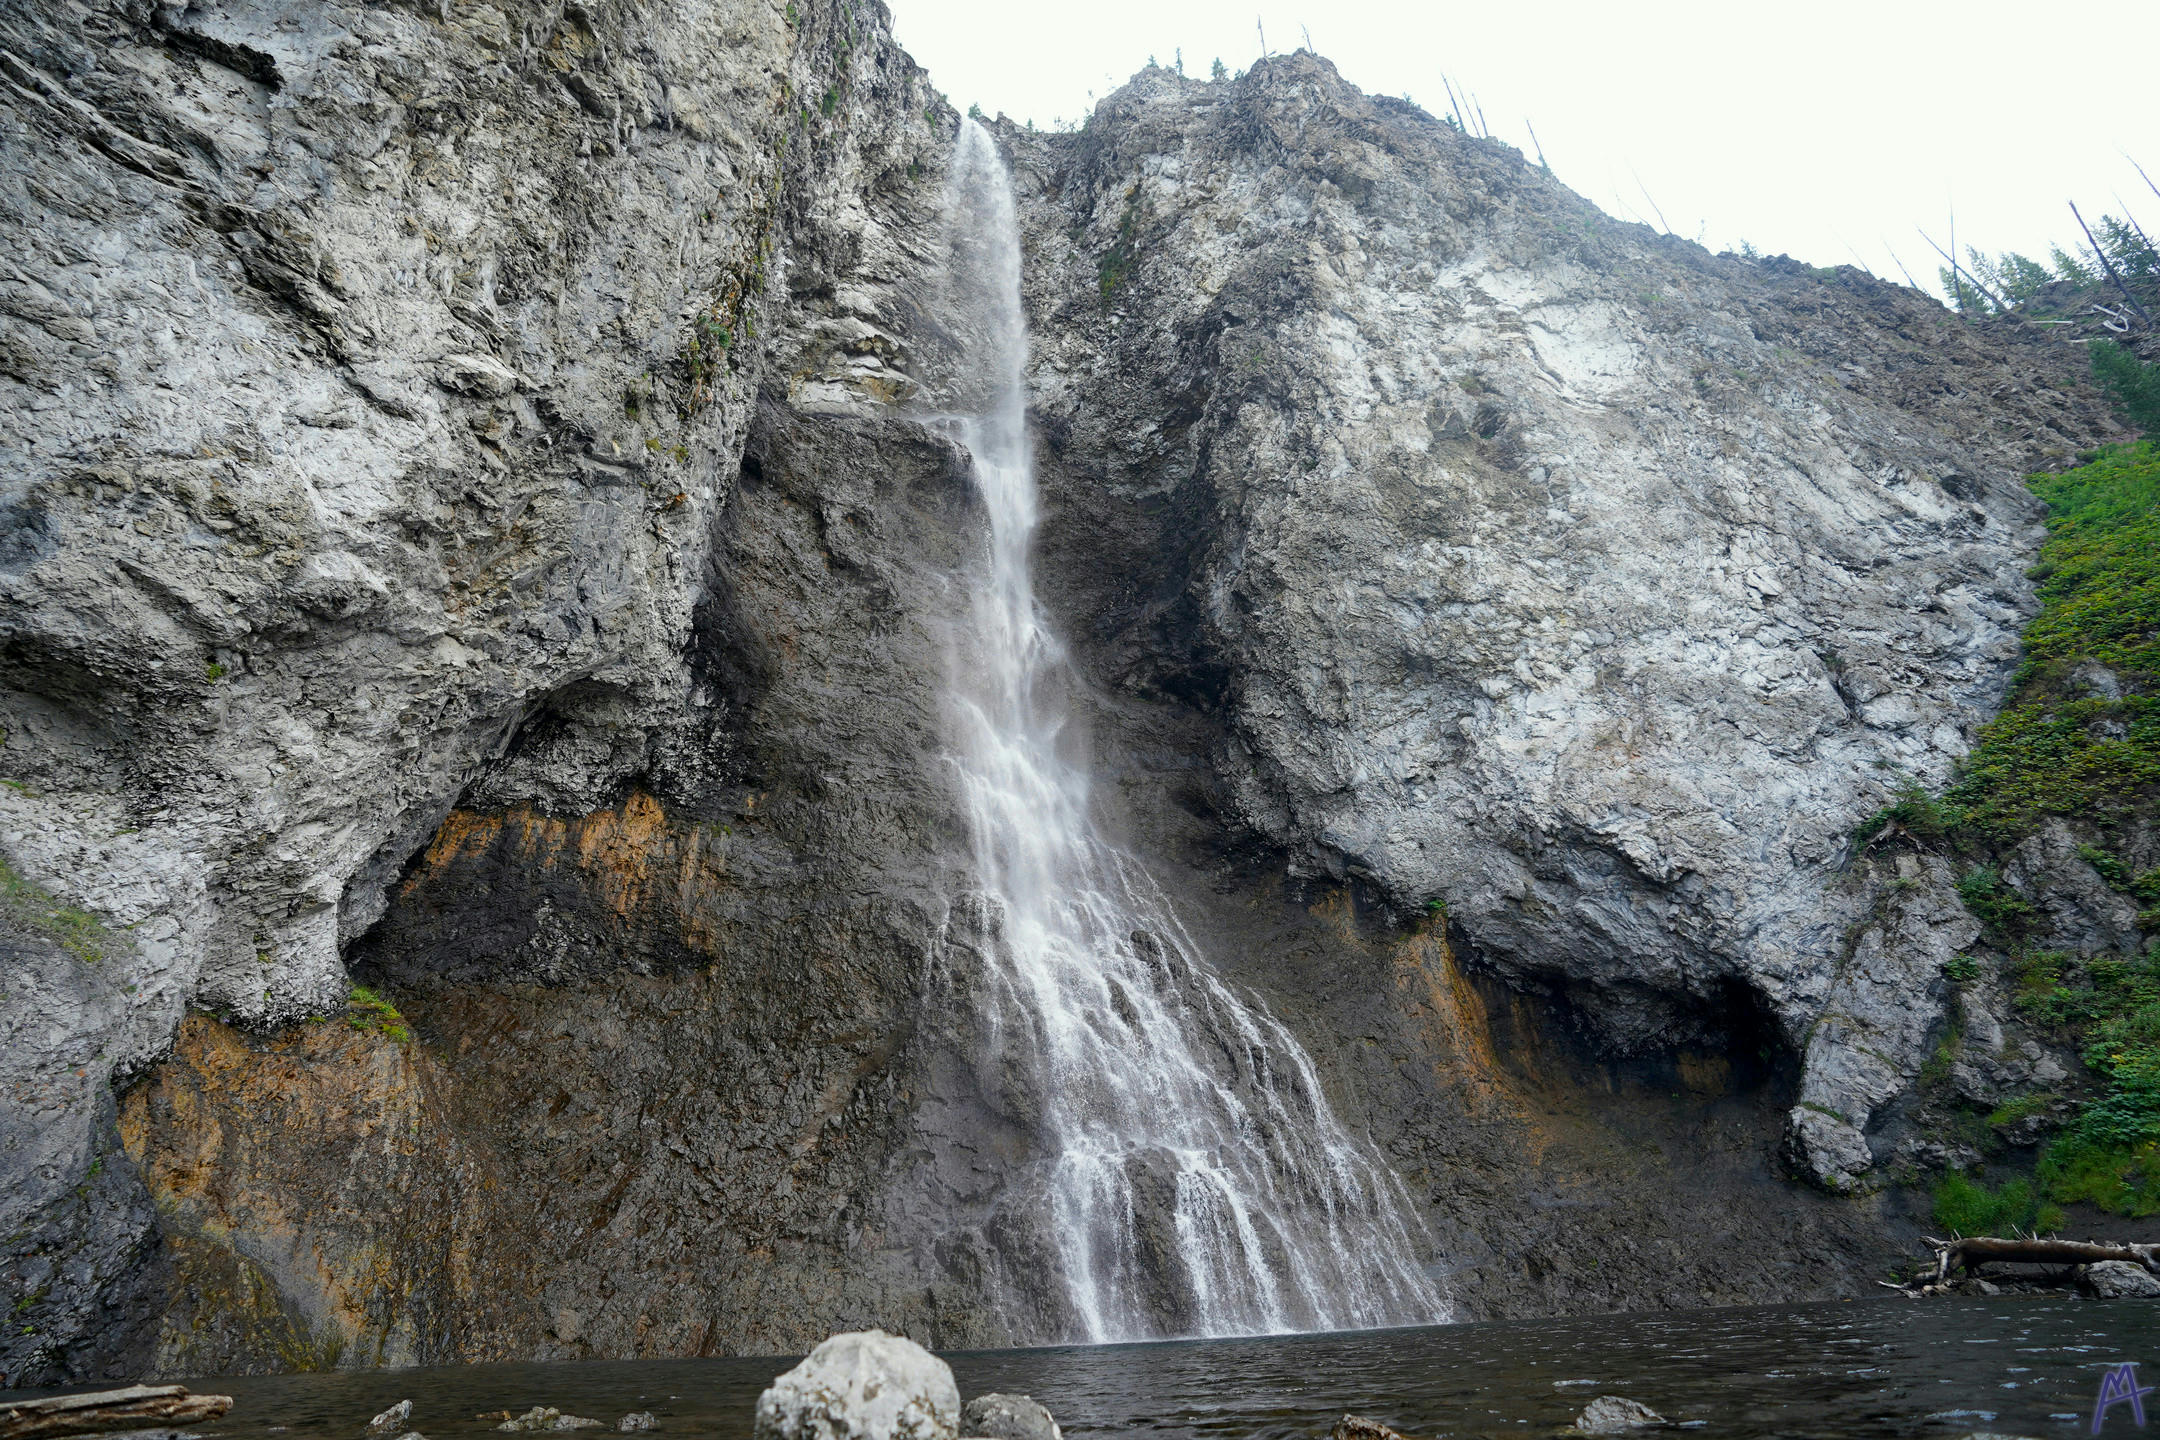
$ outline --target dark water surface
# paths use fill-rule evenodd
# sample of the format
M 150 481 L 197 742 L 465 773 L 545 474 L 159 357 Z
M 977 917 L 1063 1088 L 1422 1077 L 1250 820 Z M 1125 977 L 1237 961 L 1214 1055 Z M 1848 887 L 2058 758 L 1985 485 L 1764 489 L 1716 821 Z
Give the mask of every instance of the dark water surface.
M 1600 1393 L 1638 1398 L 1699 1437 L 1959 1436 L 1978 1432 L 2063 1437 L 2089 1434 L 2101 1373 L 2117 1361 L 2147 1362 L 2160 1375 L 2160 1302 L 2011 1297 L 1913 1302 L 1890 1297 L 1880 1301 L 1697 1311 L 1251 1339 L 948 1354 L 965 1398 L 992 1390 L 1027 1391 L 1049 1406 L 1069 1436 L 1320 1438 L 1344 1411 L 1373 1416 L 1417 1437 L 1550 1436 Z M 250 1440 L 285 1426 L 279 1440 L 355 1440 L 367 1419 L 401 1398 L 415 1401 L 410 1424 L 432 1440 L 478 1440 L 493 1433 L 475 1413 L 546 1404 L 606 1422 L 609 1434 L 623 1413 L 650 1408 L 660 1417 L 656 1437 L 748 1437 L 756 1395 L 791 1359 L 720 1359 L 497 1366 L 235 1378 L 191 1384 L 236 1395 L 235 1411 L 204 1434 Z M 2105 1434 L 2136 1433 L 2127 1404 L 2113 1409 Z

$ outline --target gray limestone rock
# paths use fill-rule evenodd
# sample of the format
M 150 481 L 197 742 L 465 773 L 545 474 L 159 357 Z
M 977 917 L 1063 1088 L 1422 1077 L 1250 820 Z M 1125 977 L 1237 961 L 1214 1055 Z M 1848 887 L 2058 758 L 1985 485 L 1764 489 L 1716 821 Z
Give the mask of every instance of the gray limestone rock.
M 1338 1420 L 1329 1433 L 1328 1440 L 1407 1440 L 1399 1432 L 1379 1421 L 1366 1417 L 1346 1414 Z
M 492 1428 L 505 1432 L 553 1432 L 602 1427 L 602 1422 L 596 1419 L 566 1414 L 555 1407 L 536 1406 L 521 1414 L 497 1424 Z
M 1130 694 L 1181 696 L 1220 720 L 1214 763 L 1236 820 L 1287 853 L 1292 873 L 1370 884 L 1406 914 L 1438 903 L 1480 960 L 1528 985 L 1561 987 L 1612 1053 L 1645 1053 L 1763 1023 L 1808 1062 L 1811 1110 L 1795 1118 L 1795 1146 L 1811 1174 L 1842 1187 L 1870 1158 L 1855 1129 L 1909 1074 L 1941 999 L 1932 971 L 1881 935 L 1857 956 L 1845 939 L 1878 905 L 1869 886 L 1840 883 L 1853 827 L 1902 783 L 1939 784 L 2001 698 L 2033 600 L 2025 578 L 2041 512 L 2020 477 L 2111 427 L 2078 381 L 2074 354 L 2036 339 L 1974 340 L 1927 299 L 1858 272 L 1723 257 L 1600 214 L 1506 145 L 1465 135 L 1400 102 L 1358 94 L 1322 59 L 1300 52 L 1218 85 L 1151 69 L 1103 103 L 1080 138 L 1007 136 L 1019 159 L 1032 249 L 1033 385 L 1045 435 L 1046 549 L 1095 561 L 1062 567 L 1061 606 L 1102 672 Z M 1934 954 L 1960 926 L 1932 870 L 1891 924 Z M 1955 371 L 1961 400 L 1930 377 Z
M 2112 949 L 2135 952 L 2142 946 L 2137 904 L 2108 886 L 2107 882 L 2079 852 L 2079 842 L 2063 819 L 2053 819 L 2019 845 L 2003 869 L 2001 878 L 2033 906 L 2052 946 L 2085 954 Z
M 910 1340 L 873 1330 L 835 1335 L 819 1345 L 798 1365 L 780 1376 L 758 1399 L 753 1430 L 756 1440 L 954 1440 L 961 1412 L 958 1392 L 948 1365 Z
M 769 369 L 834 412 L 876 410 L 900 390 L 891 281 L 919 274 L 943 128 L 953 121 L 891 39 L 883 10 L 809 0 L 787 12 L 748 0 L 601 11 L 211 0 L 179 8 L 97 0 L 0 0 L 0 216 L 17 246 L 0 281 L 0 818 L 6 863 L 128 938 L 95 973 L 26 965 L 21 983 L 50 994 L 38 1036 L 7 1054 L 35 1078 L 0 1102 L 11 1277 L 44 1308 L 0 1340 L 0 1369 L 12 1383 L 56 1383 L 141 1341 L 150 1318 L 124 1294 L 142 1263 L 149 1199 L 92 1137 L 112 1083 L 157 1061 L 189 1006 L 263 1029 L 341 1008 L 347 947 L 379 919 L 398 872 L 483 774 L 498 798 L 590 811 L 656 768 L 693 776 L 716 759 L 714 702 L 692 685 L 693 617 L 708 600 L 715 524 Z M 89 1233 L 69 1215 L 129 1192 Z M 832 92 L 816 117 L 790 97 Z
M 1062 1440 L 1062 1431 L 1048 1410 L 1027 1395 L 991 1393 L 969 1400 L 962 1411 L 960 1427 L 966 1437 L 984 1437 L 988 1440 Z
M 1639 1429 L 1663 1426 L 1670 1423 L 1657 1412 L 1641 1402 L 1628 1398 L 1608 1395 L 1596 1397 L 1575 1420 L 1574 1428 L 1583 1434 L 1596 1435 L 1622 1434 Z
M 1050 1237 L 993 1225 L 1006 1158 L 1045 1143 L 1024 1076 L 992 1067 L 971 996 L 969 852 L 943 763 L 944 622 L 982 547 L 967 459 L 933 423 L 953 381 L 935 196 L 955 122 L 871 3 L 692 0 L 668 8 L 0 0 L 0 216 L 22 243 L 0 282 L 0 850 L 49 911 L 0 919 L 0 1204 L 11 1293 L 37 1298 L 0 1345 L 9 1383 L 55 1383 L 164 1361 L 202 1373 L 267 1364 L 262 1328 L 338 1342 L 400 1364 L 511 1354 L 550 1359 L 720 1346 L 781 1354 L 865 1312 L 951 1344 L 1063 1338 L 1072 1322 L 1041 1284 Z M 1291 1021 L 1389 1039 L 1361 1097 L 1448 1235 L 1511 1303 L 1592 1303 L 1559 1224 L 1622 1224 L 1557 1202 L 1520 1224 L 1481 1005 L 1441 945 L 1585 1021 L 1602 1060 L 1768 1033 L 1806 1065 L 1789 1141 L 1805 1173 L 1841 1190 L 1871 1184 L 1872 1134 L 1944 1023 L 1941 965 L 1972 933 L 1939 860 L 1847 847 L 1851 826 L 1904 780 L 1939 781 L 2000 696 L 2026 615 L 2037 511 L 2018 474 L 2110 434 L 2065 349 L 1973 326 L 1858 274 L 1725 258 L 1609 219 L 1507 150 L 1355 89 L 1302 53 L 1215 85 L 1150 69 L 1069 137 L 1000 129 L 1021 193 L 1046 520 L 1040 573 L 1101 703 L 1177 710 L 1177 725 L 1100 760 L 1119 784 L 1172 751 L 1192 825 L 1275 881 L 1341 885 L 1397 916 L 1446 912 L 1425 957 L 1381 959 Z M 1261 989 L 1376 948 L 1302 903 L 1233 962 Z M 412 1048 L 341 1052 L 299 1020 L 343 1007 L 351 966 L 416 1001 Z M 2054 836 L 2013 877 L 2102 940 L 2126 922 Z M 130 1102 L 147 1170 L 223 1143 L 205 1193 L 151 1195 L 119 1141 L 113 1086 L 142 1076 Z M 551 1177 L 446 1191 L 426 1238 L 369 1229 L 423 1187 L 471 1174 Z M 353 1304 L 339 1264 L 401 1264 L 410 1307 Z M 272 1115 L 267 1065 L 332 1079 Z M 422 1115 L 415 1171 L 364 1137 Z M 907 1422 L 950 1435 L 957 1397 Z
M 2143 1267 L 2128 1261 L 2111 1261 L 2095 1262 L 2082 1268 L 2078 1281 L 2081 1291 L 2095 1298 L 2109 1299 L 2118 1298 L 2160 1299 L 2160 1279 Z
M 1791 1114 L 1791 1146 L 1800 1165 L 1832 1189 L 1846 1191 L 1865 1185 L 1877 1160 L 1863 1133 L 1873 1112 L 1909 1087 L 1926 1058 L 1941 1008 L 1944 966 L 1978 938 L 1980 928 L 1958 899 L 1953 868 L 1938 857 L 1898 855 L 1894 873 L 1876 891 L 1875 911 L 1832 966 L 1830 989 L 1807 1041 L 1801 1095 Z
M 413 1403 L 409 1398 L 398 1402 L 369 1420 L 365 1433 L 371 1437 L 394 1436 L 404 1429 L 411 1416 Z

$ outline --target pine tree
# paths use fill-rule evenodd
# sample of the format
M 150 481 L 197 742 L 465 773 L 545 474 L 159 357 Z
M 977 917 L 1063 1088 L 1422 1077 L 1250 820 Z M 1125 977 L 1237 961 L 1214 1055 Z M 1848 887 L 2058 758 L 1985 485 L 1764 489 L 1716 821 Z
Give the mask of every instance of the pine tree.
M 2133 353 L 2111 340 L 2097 340 L 2090 347 L 2092 368 L 2096 379 L 2109 392 L 2121 414 L 2148 438 L 2160 439 L 2160 365 L 2140 362 Z

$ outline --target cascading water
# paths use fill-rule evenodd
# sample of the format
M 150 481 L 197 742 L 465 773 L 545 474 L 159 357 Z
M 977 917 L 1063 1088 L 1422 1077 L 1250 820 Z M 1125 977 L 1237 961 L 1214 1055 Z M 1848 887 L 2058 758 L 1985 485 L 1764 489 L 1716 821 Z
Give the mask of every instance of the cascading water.
M 985 1023 L 1001 1066 L 1030 1066 L 1041 1152 L 1007 1188 L 1035 1213 L 1025 1227 L 1048 1238 L 1070 1339 L 1103 1340 L 1385 1326 L 1447 1319 L 1447 1298 L 1421 1266 L 1402 1184 L 1331 1112 L 1310 1059 L 1282 1024 L 1214 977 L 1150 877 L 1098 835 L 1089 813 L 1086 772 L 1058 752 L 1069 664 L 1034 594 L 1029 559 L 1038 510 L 1025 419 L 1026 334 L 1021 310 L 1018 233 L 1010 180 L 986 130 L 963 122 L 949 186 L 953 322 L 967 349 L 959 391 L 968 414 L 948 420 L 971 452 L 992 535 L 987 580 L 974 594 L 952 681 L 954 751 L 984 895 L 972 905 L 991 992 Z

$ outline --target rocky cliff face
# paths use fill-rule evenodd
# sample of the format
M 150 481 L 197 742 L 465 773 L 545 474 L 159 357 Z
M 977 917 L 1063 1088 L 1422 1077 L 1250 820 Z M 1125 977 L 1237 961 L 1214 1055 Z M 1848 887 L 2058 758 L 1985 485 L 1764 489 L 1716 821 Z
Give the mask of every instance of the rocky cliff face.
M 0 4 L 0 208 L 27 243 L 0 277 L 0 834 L 6 853 L 5 1233 L 15 1314 L 0 1366 L 16 1384 L 114 1371 L 794 1349 L 837 1326 L 883 1324 L 946 1346 L 1030 1340 L 1026 1245 L 993 1223 L 1001 1168 L 1036 1136 L 983 1055 L 949 906 L 967 886 L 935 692 L 954 597 L 981 556 L 967 458 L 919 421 L 949 381 L 936 195 L 955 121 L 867 3 L 285 5 Z M 1933 1021 L 1934 963 L 1968 923 L 1934 869 L 1887 893 L 1840 867 L 1846 830 L 1899 778 L 1936 779 L 2000 691 L 2023 614 L 2034 514 L 2016 476 L 2106 431 L 2065 357 L 2016 335 L 1983 336 L 1854 273 L 1740 264 L 1606 219 L 1503 148 L 1468 140 L 1298 55 L 1217 87 L 1149 71 L 1075 137 L 1000 131 L 1023 189 L 1054 598 L 1097 679 L 1095 750 L 1129 825 L 1226 968 L 1308 1035 L 1341 1099 L 1425 1197 L 1464 1314 L 1831 1292 L 1881 1243 L 1878 1216 L 1786 1185 L 1768 1160 L 1790 1104 L 1804 1168 L 1842 1186 L 1866 1172 L 1868 1114 L 1907 1082 Z M 1689 1239 L 1799 1237 L 1787 1265 L 1734 1278 Z M 350 1001 L 356 973 L 404 1012 Z
M 1807 1063 L 1794 1134 L 1807 1170 L 1843 1186 L 1869 1168 L 1868 1116 L 1915 1075 L 1940 1012 L 1940 965 L 1977 934 L 1938 864 L 1878 915 L 1874 886 L 1846 870 L 1852 826 L 1902 784 L 1937 784 L 1999 702 L 2026 617 L 2038 508 L 2020 479 L 2108 431 L 2069 350 L 2027 330 L 1979 338 L 1922 297 L 1845 270 L 1741 262 L 1604 217 L 1513 151 L 1346 87 L 1326 62 L 1301 52 L 1228 86 L 1146 71 L 1072 140 L 1015 141 L 1033 181 L 1038 395 L 1065 529 L 1070 618 L 1120 685 L 1191 700 L 1221 719 L 1213 754 L 1230 817 L 1283 849 L 1294 873 L 1367 880 L 1403 910 L 1443 912 L 1480 958 L 1518 980 L 1558 987 L 1620 1054 L 1657 1049 L 1764 1018 Z
M 749 586 L 713 549 L 763 382 L 830 410 L 895 399 L 890 280 L 928 269 L 944 112 L 875 9 L 843 6 L 20 5 L 1 10 L 7 228 L 28 241 L 0 282 L 7 466 L 0 599 L 5 848 L 20 873 L 107 918 L 113 933 L 98 962 L 63 964 L 32 928 L 20 951 L 44 984 L 9 988 L 43 1031 L 8 1053 L 24 1103 L 9 1115 L 8 1229 L 31 1336 L 10 1335 L 11 1378 L 71 1372 L 105 1274 L 112 1237 L 74 1219 L 76 1184 L 111 1140 L 107 1086 L 157 1058 L 190 1006 L 260 1030 L 344 1008 L 348 947 L 383 915 L 389 886 L 459 801 L 578 814 L 619 801 L 631 777 L 726 777 L 733 714 L 758 677 L 721 689 L 693 641 L 694 617 Z M 619 953 L 586 961 L 588 975 L 639 963 Z M 763 663 L 735 637 L 731 675 Z

